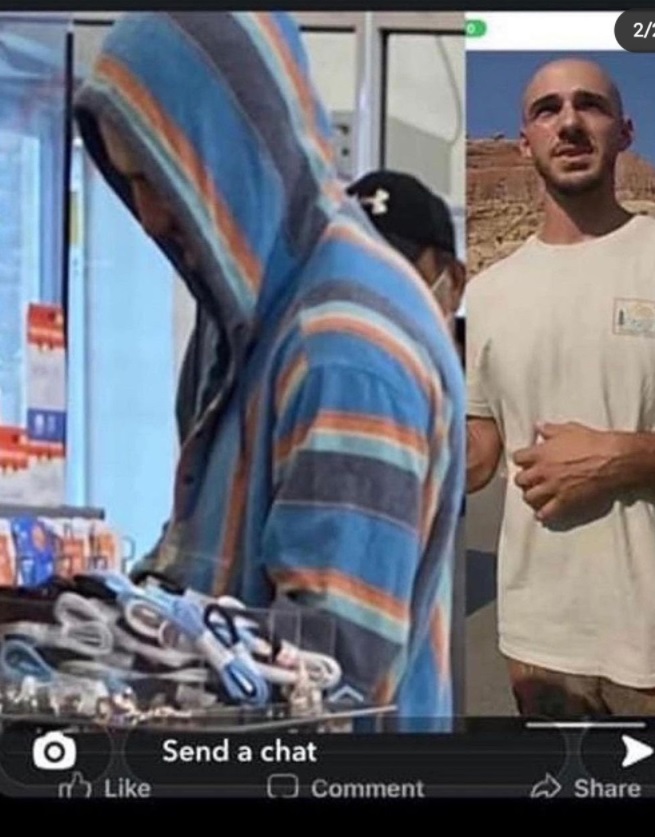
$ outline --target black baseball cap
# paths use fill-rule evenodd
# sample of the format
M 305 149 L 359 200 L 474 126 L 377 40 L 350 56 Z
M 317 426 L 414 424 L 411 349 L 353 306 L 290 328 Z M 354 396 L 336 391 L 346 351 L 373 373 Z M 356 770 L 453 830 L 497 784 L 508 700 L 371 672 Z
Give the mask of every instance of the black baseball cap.
M 426 248 L 431 246 L 456 258 L 455 235 L 450 211 L 446 203 L 414 176 L 396 171 L 381 170 L 368 173 L 347 188 L 347 193 L 356 197 L 375 227 L 385 239 L 411 262 L 415 262 Z

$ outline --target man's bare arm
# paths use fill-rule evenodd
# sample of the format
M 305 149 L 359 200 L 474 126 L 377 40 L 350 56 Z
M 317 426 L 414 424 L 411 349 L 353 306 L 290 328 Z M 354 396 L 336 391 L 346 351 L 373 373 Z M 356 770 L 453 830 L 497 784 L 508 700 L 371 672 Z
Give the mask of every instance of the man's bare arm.
M 501 436 L 495 421 L 491 418 L 469 417 L 467 421 L 467 493 L 473 493 L 482 489 L 490 482 L 496 472 L 502 451 L 503 445 Z
M 655 432 L 614 432 L 612 436 L 614 456 L 611 469 L 613 485 L 617 490 L 628 490 L 655 489 Z
M 534 509 L 538 519 L 545 523 L 550 523 L 602 501 L 610 501 L 624 492 L 655 489 L 655 433 L 608 431 L 598 430 L 573 422 L 561 424 L 547 423 L 536 427 L 543 441 L 513 454 L 513 461 L 520 469 L 515 478 L 515 483 L 522 491 L 526 503 Z

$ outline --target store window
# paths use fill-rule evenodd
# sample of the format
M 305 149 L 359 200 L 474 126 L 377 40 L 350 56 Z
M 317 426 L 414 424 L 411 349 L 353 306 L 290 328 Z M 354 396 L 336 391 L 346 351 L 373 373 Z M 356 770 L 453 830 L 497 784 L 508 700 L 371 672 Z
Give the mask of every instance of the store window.
M 448 202 L 456 224 L 459 248 L 464 253 L 465 239 L 464 221 L 465 193 L 465 60 L 462 36 L 441 34 L 430 31 L 417 33 L 385 32 L 383 46 L 384 113 L 382 135 L 382 161 L 385 168 L 409 172 L 419 178 Z
M 71 243 L 70 308 L 70 406 L 72 435 L 70 473 L 71 500 L 78 504 L 102 508 L 111 524 L 135 542 L 137 555 L 152 547 L 170 510 L 177 442 L 174 420 L 176 369 L 174 330 L 174 276 L 171 266 L 107 185 L 77 140 L 73 150 L 72 188 L 75 216 L 80 220 Z M 89 70 L 109 25 L 75 24 L 75 72 L 78 83 Z
M 66 150 L 66 58 L 68 19 L 66 15 L 48 15 L 0 13 L 0 254 L 0 425 L 26 426 L 26 321 L 28 304 L 41 302 L 60 304 L 62 292 Z
M 329 111 L 334 129 L 334 136 L 338 173 L 345 181 L 349 181 L 354 177 L 353 158 L 353 143 L 354 115 L 356 107 L 357 61 L 356 51 L 357 45 L 355 31 L 303 30 L 303 38 L 309 59 L 314 82 L 325 106 Z

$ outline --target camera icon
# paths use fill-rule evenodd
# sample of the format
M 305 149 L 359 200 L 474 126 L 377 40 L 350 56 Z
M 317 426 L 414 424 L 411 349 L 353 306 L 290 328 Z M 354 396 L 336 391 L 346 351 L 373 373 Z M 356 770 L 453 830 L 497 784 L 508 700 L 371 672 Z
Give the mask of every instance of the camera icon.
M 75 741 L 65 734 L 57 731 L 52 731 L 38 737 L 34 741 L 32 749 L 32 758 L 34 766 L 41 770 L 55 770 L 59 771 L 68 770 L 75 766 L 77 758 L 77 747 Z

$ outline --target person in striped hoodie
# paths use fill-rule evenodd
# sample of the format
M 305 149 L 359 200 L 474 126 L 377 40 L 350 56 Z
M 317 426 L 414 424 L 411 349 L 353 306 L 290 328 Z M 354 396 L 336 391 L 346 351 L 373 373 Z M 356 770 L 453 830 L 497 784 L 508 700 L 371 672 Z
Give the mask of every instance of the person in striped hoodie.
M 127 14 L 111 29 L 91 73 L 76 95 L 75 113 L 83 143 L 108 182 L 163 251 L 196 300 L 199 313 L 182 371 L 178 417 L 182 445 L 175 480 L 174 505 L 162 539 L 142 564 L 202 593 L 234 595 L 252 607 L 311 608 L 329 618 L 345 687 L 366 702 L 396 705 L 399 729 L 451 729 L 450 615 L 455 530 L 464 490 L 464 387 L 462 371 L 439 308 L 416 272 L 375 231 L 356 202 L 346 196 L 334 169 L 330 122 L 312 84 L 299 32 L 291 16 L 283 13 L 176 12 Z

